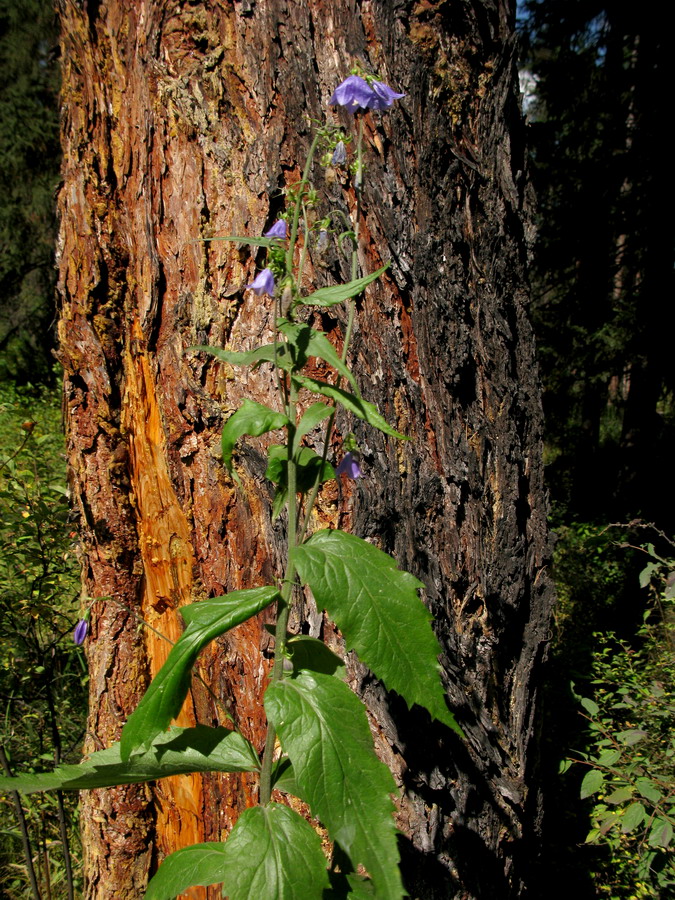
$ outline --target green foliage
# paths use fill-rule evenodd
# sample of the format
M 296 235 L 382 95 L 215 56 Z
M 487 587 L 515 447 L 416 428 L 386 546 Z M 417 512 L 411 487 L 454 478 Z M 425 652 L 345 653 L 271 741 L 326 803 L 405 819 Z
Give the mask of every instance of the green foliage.
M 272 586 L 232 592 L 226 596 L 181 607 L 180 612 L 188 627 L 172 648 L 166 661 L 123 728 L 120 744 L 121 757 L 125 761 L 137 750 L 148 747 L 179 713 L 190 686 L 192 668 L 201 649 L 217 637 L 256 614 L 279 598 L 279 591 Z
M 0 739 L 14 771 L 32 772 L 50 761 L 72 762 L 77 758 L 86 718 L 86 669 L 81 650 L 72 644 L 72 630 L 79 613 L 79 571 L 72 531 L 68 522 L 60 399 L 56 391 L 20 389 L 0 381 L 0 633 L 0 696 L 3 705 Z M 0 798 L 0 893 L 9 898 L 25 897 L 25 872 L 20 864 L 21 848 L 12 805 L 5 797 Z M 23 803 L 35 849 L 61 846 L 57 797 L 28 798 Z M 62 851 L 49 853 L 49 877 L 54 897 L 66 897 Z M 77 853 L 76 800 L 75 796 L 64 800 L 71 840 Z M 47 877 L 43 867 L 38 877 Z M 48 858 L 40 853 L 41 864 Z
M 169 730 L 156 735 L 150 746 L 145 752 L 134 754 L 127 760 L 123 759 L 119 741 L 106 749 L 92 753 L 78 765 L 59 766 L 51 773 L 17 775 L 11 778 L 0 777 L 0 788 L 4 790 L 19 790 L 27 794 L 57 789 L 69 791 L 76 791 L 151 781 L 174 775 L 202 772 L 231 772 L 254 771 L 259 769 L 259 761 L 253 747 L 238 733 L 227 729 L 202 726 L 183 728 L 172 726 Z
M 49 381 L 52 373 L 51 349 L 53 342 L 51 326 L 54 315 L 54 291 L 55 285 L 54 252 L 56 225 L 54 193 L 58 183 L 60 158 L 58 98 L 59 82 L 57 43 L 54 8 L 50 0 L 0 0 L 0 195 L 0 379 L 19 375 L 24 379 Z
M 602 846 L 606 852 L 595 873 L 598 895 L 619 898 L 666 896 L 675 889 L 675 844 L 672 839 L 675 820 L 675 606 L 669 582 L 675 569 L 675 563 L 656 556 L 649 546 L 651 560 L 643 573 L 642 584 L 654 578 L 660 581 L 656 613 L 646 614 L 636 647 L 618 639 L 612 634 L 595 634 L 597 648 L 593 662 L 591 683 L 595 697 L 581 699 L 588 723 L 586 748 L 576 759 L 587 768 L 581 782 L 580 797 L 593 799 L 590 830 L 585 841 Z
M 401 694 L 410 706 L 417 703 L 428 708 L 438 720 L 457 730 L 457 725 L 444 703 L 438 659 L 441 649 L 430 625 L 431 616 L 416 594 L 424 585 L 407 572 L 400 571 L 391 557 L 356 536 L 336 530 L 324 530 L 316 533 L 294 552 L 293 558 L 303 581 L 309 585 L 318 604 L 327 610 L 344 635 L 347 648 L 355 650 L 359 656 L 387 686 Z
M 360 863 L 366 867 L 380 896 L 395 900 L 403 895 L 397 864 L 398 855 L 390 794 L 396 790 L 390 771 L 376 758 L 364 706 L 341 680 L 315 672 L 301 671 L 295 676 L 272 684 L 265 695 L 265 709 L 279 736 L 283 750 L 289 755 L 300 795 L 327 827 L 331 836 L 349 856 L 354 866 Z
M 279 900 L 305 900 L 310 897 L 320 897 L 328 881 L 320 839 L 312 827 L 297 813 L 287 807 L 272 803 L 267 806 L 250 808 L 242 813 L 225 844 L 201 844 L 178 851 L 167 859 L 151 882 L 146 893 L 146 900 L 172 900 L 180 892 L 193 885 L 223 884 L 223 890 L 230 900 L 248 900 L 253 897 L 273 897 Z
M 225 844 L 197 845 L 170 856 L 151 882 L 147 897 L 165 900 L 195 884 L 221 883 L 230 900 L 246 900 L 250 897 L 308 900 L 322 897 L 330 887 L 333 896 L 403 898 L 392 795 L 397 788 L 389 769 L 377 759 L 364 705 L 342 679 L 343 661 L 315 639 L 286 632 L 299 576 L 343 631 L 348 648 L 353 647 L 386 685 L 459 732 L 445 704 L 438 659 L 441 650 L 418 592 L 422 582 L 398 569 L 394 560 L 363 540 L 339 531 L 321 531 L 307 538 L 313 505 L 322 482 L 336 475 L 327 458 L 337 405 L 389 436 L 404 439 L 359 392 L 357 380 L 345 363 L 354 312 L 352 303 L 342 356 L 321 332 L 296 317 L 312 306 L 328 306 L 354 298 L 387 268 L 358 279 L 356 247 L 352 252 L 352 281 L 301 298 L 303 251 L 298 274 L 292 273 L 300 215 L 318 199 L 306 180 L 320 142 L 337 140 L 332 125 L 316 134 L 302 181 L 286 194 L 292 203 L 290 238 L 241 240 L 269 250 L 265 283 L 251 287 L 267 294 L 280 285 L 286 316 L 281 317 L 281 298 L 276 298 L 275 342 L 246 353 L 215 348 L 196 348 L 232 365 L 275 365 L 279 410 L 246 399 L 224 424 L 222 438 L 223 467 L 242 485 L 233 469 L 233 451 L 239 439 L 285 429 L 285 444 L 269 446 L 266 476 L 277 487 L 273 515 L 286 506 L 288 542 L 286 568 L 277 585 L 257 587 L 180 608 L 187 627 L 122 730 L 121 742 L 74 767 L 61 768 L 51 774 L 0 780 L 3 790 L 71 789 L 150 780 L 192 771 L 260 771 L 260 805 L 242 813 Z M 221 728 L 167 729 L 181 711 L 198 654 L 207 644 L 272 604 L 276 607 L 274 662 L 264 700 L 269 725 L 262 760 L 241 734 Z M 326 828 L 340 862 L 330 874 L 317 830 L 295 811 L 271 802 L 272 787 L 297 794 Z M 334 381 L 314 379 L 303 373 L 310 358 L 318 358 L 332 368 Z M 325 420 L 324 455 L 302 443 Z M 333 403 L 312 402 L 303 414 L 308 394 L 319 394 Z M 356 450 L 353 436 L 343 441 L 343 449 Z M 357 148 L 361 177 L 362 129 Z M 274 759 L 277 737 L 283 756 Z M 288 231 L 277 223 L 268 233 Z M 353 391 L 339 387 L 344 379 Z
M 362 293 L 366 286 L 380 277 L 389 266 L 387 265 L 360 279 L 356 279 L 346 284 L 322 288 L 303 298 L 301 302 L 305 305 L 327 306 L 331 306 L 352 298 Z

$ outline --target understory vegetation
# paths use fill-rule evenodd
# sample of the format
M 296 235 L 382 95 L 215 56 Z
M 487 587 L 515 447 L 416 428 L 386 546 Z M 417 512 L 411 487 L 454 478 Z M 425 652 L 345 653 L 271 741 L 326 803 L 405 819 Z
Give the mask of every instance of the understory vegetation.
M 70 525 L 65 480 L 64 441 L 61 426 L 60 397 L 55 389 L 20 387 L 0 381 L 0 636 L 0 747 L 10 771 L 34 772 L 54 764 L 77 760 L 85 727 L 87 674 L 82 650 L 72 642 L 72 631 L 79 612 L 79 567 L 76 555 L 75 533 Z M 30 885 L 29 858 L 41 897 L 62 898 L 72 896 L 79 882 L 79 856 L 76 795 L 22 795 L 20 800 L 30 841 L 30 854 L 25 853 L 14 800 L 3 794 L 0 798 L 0 895 L 9 899 L 36 896 Z M 72 883 L 69 887 L 67 844 L 74 857 Z

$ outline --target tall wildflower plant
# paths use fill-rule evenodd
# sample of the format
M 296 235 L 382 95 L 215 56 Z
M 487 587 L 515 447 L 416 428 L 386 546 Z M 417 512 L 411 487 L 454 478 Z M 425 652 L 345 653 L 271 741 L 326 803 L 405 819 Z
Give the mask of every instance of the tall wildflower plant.
M 210 347 L 194 348 L 234 366 L 273 365 L 279 394 L 275 409 L 247 399 L 223 426 L 222 463 L 237 483 L 234 452 L 240 438 L 275 432 L 285 437 L 270 446 L 266 476 L 276 487 L 273 516 L 286 512 L 288 541 L 285 569 L 276 583 L 181 607 L 185 630 L 123 729 L 120 742 L 75 766 L 60 768 L 51 774 L 10 779 L 13 790 L 79 789 L 150 780 L 185 772 L 259 772 L 259 805 L 243 811 L 226 842 L 201 844 L 179 850 L 165 860 L 147 888 L 147 900 L 169 900 L 193 885 L 219 884 L 230 900 L 337 897 L 377 897 L 395 900 L 403 896 L 393 812 L 396 787 L 390 771 L 376 757 L 364 706 L 344 681 L 344 661 L 316 638 L 287 632 L 294 595 L 304 586 L 339 628 L 347 646 L 389 688 L 451 728 L 460 731 L 446 705 L 438 660 L 440 648 L 431 626 L 431 617 L 418 595 L 423 583 L 397 567 L 394 559 L 357 536 L 333 528 L 310 533 L 311 513 L 322 483 L 334 478 L 361 476 L 359 449 L 352 435 L 345 440 L 336 469 L 327 458 L 338 405 L 394 440 L 405 440 L 362 395 L 347 363 L 356 297 L 387 269 L 360 276 L 357 263 L 358 227 L 364 170 L 362 113 L 384 111 L 403 96 L 373 77 L 354 72 L 335 90 L 329 104 L 347 109 L 357 124 L 352 163 L 347 150 L 354 138 L 331 124 L 316 130 L 301 180 L 287 190 L 287 210 L 262 237 L 228 236 L 214 238 L 267 249 L 267 264 L 247 287 L 275 305 L 275 341 L 247 352 Z M 272 605 L 276 610 L 274 658 L 264 700 L 268 726 L 262 754 L 235 728 L 172 727 L 189 689 L 192 667 L 204 645 Z M 306 250 L 314 241 L 320 253 L 332 230 L 351 243 L 351 281 L 302 294 L 301 286 Z M 308 213 L 317 201 L 310 177 L 318 155 L 327 166 L 348 166 L 356 199 L 356 220 L 345 227 L 341 213 L 331 212 L 319 221 Z M 346 303 L 349 308 L 342 352 L 306 321 L 308 312 Z M 271 799 L 273 789 L 304 800 L 330 836 L 333 850 L 328 858 L 317 830 L 298 812 Z M 306 373 L 309 359 L 320 358 L 336 375 L 323 381 Z M 317 454 L 304 440 L 319 427 L 324 431 L 323 454 Z M 87 639 L 85 625 L 75 637 Z

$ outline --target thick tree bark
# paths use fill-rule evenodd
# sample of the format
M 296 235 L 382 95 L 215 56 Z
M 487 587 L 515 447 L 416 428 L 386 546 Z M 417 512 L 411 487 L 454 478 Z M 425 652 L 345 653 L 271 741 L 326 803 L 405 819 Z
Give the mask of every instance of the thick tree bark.
M 541 414 L 532 336 L 524 310 L 524 159 L 514 66 L 513 11 L 504 0 L 381 2 L 362 0 L 249 0 L 204 4 L 165 0 L 96 3 L 62 0 L 64 184 L 60 195 L 60 331 L 73 498 L 81 518 L 86 592 L 97 599 L 92 616 L 89 751 L 114 740 L 169 647 L 139 620 L 176 639 L 180 604 L 273 581 L 284 544 L 283 525 L 272 522 L 260 440 L 245 441 L 236 463 L 246 490 L 238 494 L 217 457 L 222 419 L 246 397 L 274 404 L 274 381 L 268 369 L 235 371 L 188 349 L 202 343 L 248 349 L 272 337 L 272 305 L 243 290 L 254 274 L 254 256 L 227 243 L 199 243 L 200 235 L 261 234 L 284 206 L 282 188 L 298 179 L 310 139 L 309 117 L 351 124 L 346 113 L 328 111 L 327 99 L 356 59 L 408 96 L 390 112 L 365 119 L 368 160 L 360 257 L 365 272 L 391 260 L 389 272 L 359 303 L 352 357 L 364 395 L 412 440 L 402 445 L 338 416 L 339 431 L 354 430 L 365 452 L 366 475 L 349 491 L 328 487 L 321 496 L 317 520 L 366 536 L 423 580 L 444 651 L 442 661 L 450 700 L 467 734 L 466 744 L 381 689 L 357 662 L 350 660 L 351 681 L 368 703 L 379 752 L 392 767 L 402 788 L 399 814 L 407 884 L 413 898 L 524 896 L 537 843 L 540 797 L 536 776 L 539 691 L 550 610 L 541 455 Z M 82 800 L 89 898 L 140 897 L 148 873 L 167 852 L 196 841 L 224 839 L 240 810 L 257 799 L 253 778 L 213 776 L 91 793 Z M 263 620 L 239 627 L 201 656 L 200 672 L 246 735 L 260 747 L 264 725 L 260 700 L 269 666 Z M 183 711 L 183 722 L 226 723 L 223 712 L 198 688 Z M 326 202 L 353 212 L 354 195 L 347 177 L 330 184 L 315 167 L 315 180 Z M 335 256 L 311 273 L 315 285 L 348 278 L 347 265 Z M 331 310 L 322 323 L 339 343 L 344 321 Z M 303 626 L 334 641 L 316 613 L 306 613 Z

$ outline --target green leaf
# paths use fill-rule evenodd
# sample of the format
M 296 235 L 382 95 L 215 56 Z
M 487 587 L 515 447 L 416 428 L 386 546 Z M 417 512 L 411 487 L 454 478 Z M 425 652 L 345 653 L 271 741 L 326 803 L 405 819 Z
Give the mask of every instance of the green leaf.
M 288 653 L 291 658 L 296 673 L 304 670 L 342 677 L 344 673 L 345 662 L 329 649 L 324 642 L 306 635 L 298 635 L 288 639 L 287 646 Z
M 622 743 L 627 746 L 631 746 L 639 742 L 647 736 L 647 732 L 640 729 L 630 729 L 616 734 L 616 738 Z
M 642 803 L 636 801 L 627 807 L 621 819 L 621 829 L 623 833 L 628 833 L 636 829 L 644 821 L 646 814 L 646 810 Z
M 306 410 L 297 426 L 294 444 L 299 445 L 300 439 L 310 432 L 322 421 L 326 418 L 334 411 L 334 407 L 330 406 L 319 401 L 317 401 Z
M 142 747 L 148 747 L 159 733 L 166 729 L 170 723 L 179 713 L 190 685 L 192 667 L 201 649 L 210 641 L 258 613 L 271 603 L 281 598 L 277 589 L 274 585 L 232 592 L 224 597 L 207 600 L 185 606 L 179 610 L 188 627 L 173 647 L 165 663 L 151 683 L 147 691 L 123 728 L 120 745 L 123 760 L 127 760 L 134 751 Z
M 604 781 L 604 775 L 599 769 L 592 769 L 587 772 L 582 781 L 580 792 L 580 798 L 584 799 L 599 791 L 603 787 Z
M 608 749 L 601 752 L 597 760 L 598 765 L 609 767 L 613 766 L 621 757 L 621 751 L 616 749 Z
M 364 707 L 348 686 L 337 678 L 317 673 L 301 672 L 295 677 L 270 684 L 265 696 L 266 712 L 278 734 L 282 747 L 291 760 L 300 797 L 306 801 L 350 858 L 354 866 L 361 864 L 366 868 L 380 896 L 395 900 L 403 895 L 398 864 L 398 853 L 393 816 L 394 806 L 389 795 L 396 789 L 391 773 L 376 757 Z
M 660 847 L 667 848 L 671 843 L 673 836 L 673 830 L 672 826 L 666 819 L 659 817 L 653 822 L 648 839 L 648 844 L 653 847 Z
M 432 716 L 462 734 L 445 703 L 438 660 L 441 649 L 430 625 L 431 615 L 416 593 L 424 585 L 410 574 L 399 570 L 394 559 L 356 536 L 336 530 L 324 530 L 316 533 L 304 544 L 294 550 L 293 559 L 303 582 L 309 585 L 319 607 L 327 610 L 344 636 L 348 649 L 354 649 L 362 660 L 388 688 L 398 692 L 410 706 L 416 703 L 427 708 Z
M 645 568 L 640 572 L 639 581 L 641 588 L 645 588 L 648 587 L 655 572 L 657 572 L 659 568 L 658 564 L 650 561 Z
M 289 419 L 282 413 L 276 412 L 263 405 L 250 400 L 246 398 L 241 407 L 226 421 L 222 435 L 222 448 L 223 462 L 228 471 L 232 472 L 232 453 L 237 440 L 244 435 L 259 436 L 265 433 L 282 428 L 290 424 Z
M 616 805 L 622 803 L 623 803 L 632 798 L 633 794 L 633 789 L 630 787 L 620 787 L 615 790 L 605 799 L 608 804 Z
M 304 305 L 331 306 L 356 296 L 362 292 L 366 286 L 374 281 L 382 275 L 388 269 L 388 264 L 370 274 L 345 284 L 338 285 L 322 288 L 313 293 L 307 297 L 301 298 L 300 302 Z
M 239 734 L 224 728 L 212 728 L 205 726 L 181 728 L 175 726 L 156 736 L 149 750 L 122 762 L 119 741 L 107 749 L 95 752 L 79 764 L 62 766 L 49 773 L 21 775 L 17 777 L 0 777 L 0 790 L 17 790 L 27 793 L 51 790 L 82 790 L 149 781 L 174 775 L 213 771 L 229 772 L 254 771 L 260 767 L 253 746 Z
M 285 344 L 277 343 L 275 352 L 275 344 L 270 344 L 259 347 L 251 351 L 230 351 L 219 348 L 202 345 L 195 346 L 190 348 L 191 350 L 205 352 L 219 359 L 232 365 L 242 366 L 247 365 L 252 365 L 263 362 L 274 362 L 276 357 L 277 362 L 284 352 Z
M 331 464 L 324 460 L 310 448 L 302 448 L 296 456 L 296 486 L 299 493 L 308 493 L 313 487 L 320 470 L 320 483 L 336 477 L 334 469 Z M 277 517 L 283 509 L 287 498 L 287 473 L 288 467 L 286 446 L 278 445 L 272 445 L 269 449 L 269 459 L 265 477 L 278 486 L 273 505 L 273 518 Z
M 582 698 L 581 704 L 588 713 L 593 717 L 597 716 L 599 712 L 599 708 L 597 704 L 592 700 L 588 698 Z
M 305 361 L 309 357 L 316 357 L 325 361 L 349 381 L 359 397 L 359 391 L 355 377 L 345 364 L 323 332 L 316 330 L 305 324 L 298 324 L 285 321 L 279 324 L 279 331 L 284 334 L 297 350 L 297 359 Z
M 304 376 L 297 375 L 293 377 L 298 386 L 327 397 L 339 403 L 358 417 L 384 433 L 405 440 L 409 439 L 391 427 L 379 413 L 374 405 L 347 391 L 330 384 Z
M 660 791 L 651 779 L 644 777 L 638 777 L 635 783 L 637 789 L 641 796 L 653 803 L 657 803 L 661 798 L 662 795 Z
M 258 237 L 234 236 L 230 235 L 228 236 L 220 236 L 208 238 L 201 238 L 198 240 L 205 242 L 225 241 L 234 242 L 247 245 L 268 248 L 279 242 L 279 239 L 272 238 Z
M 293 795 L 298 798 L 299 792 L 295 780 L 293 768 L 288 757 L 284 756 L 273 763 L 271 778 L 273 788 Z
M 310 448 L 305 447 L 301 449 L 296 459 L 297 472 L 296 474 L 298 491 L 304 493 L 313 487 L 317 474 L 321 468 L 321 483 L 335 477 L 335 472 L 331 464 L 327 462 L 322 462 L 322 457 Z M 288 464 L 287 447 L 283 445 L 272 445 L 269 450 L 269 459 L 265 477 L 283 488 L 287 486 L 287 470 Z
M 249 900 L 253 898 L 273 898 L 277 900 L 307 900 L 320 897 L 329 884 L 328 874 L 319 836 L 299 814 L 285 806 L 272 803 L 267 806 L 246 809 L 240 816 L 225 844 L 200 844 L 177 851 L 165 860 L 148 886 L 145 900 L 170 900 L 193 885 L 205 886 L 222 883 L 224 892 L 230 900 Z
M 192 886 L 207 886 L 221 883 L 225 852 L 225 844 L 213 842 L 197 844 L 180 849 L 166 857 L 149 883 L 144 896 L 146 900 L 172 900 Z

